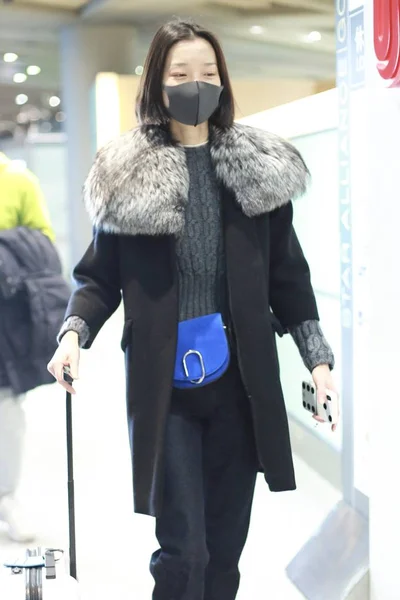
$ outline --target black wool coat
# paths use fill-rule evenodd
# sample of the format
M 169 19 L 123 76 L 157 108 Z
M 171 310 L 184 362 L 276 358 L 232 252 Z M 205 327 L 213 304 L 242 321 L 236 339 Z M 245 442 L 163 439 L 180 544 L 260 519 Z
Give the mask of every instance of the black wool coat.
M 89 327 L 90 335 L 85 347 L 89 348 L 103 324 L 118 307 L 122 294 L 125 312 L 125 322 L 121 343 L 126 357 L 128 423 L 132 453 L 135 511 L 155 516 L 160 514 L 162 503 L 164 435 L 170 402 L 177 339 L 178 299 L 175 251 L 175 242 L 184 222 L 189 183 L 184 150 L 171 140 L 169 133 L 157 127 L 135 129 L 110 143 L 98 153 L 85 186 L 85 202 L 96 231 L 93 241 L 74 272 L 78 286 L 70 301 L 66 316 L 80 316 Z M 231 317 L 237 340 L 240 369 L 251 407 L 260 466 L 272 491 L 294 490 L 295 483 L 286 411 L 280 381 L 275 339 L 276 323 L 283 329 L 310 319 L 319 319 L 308 266 L 292 225 L 293 210 L 291 200 L 305 190 L 309 172 L 297 150 L 276 136 L 242 125 L 235 125 L 227 130 L 212 128 L 210 132 L 210 151 L 221 191 L 227 270 L 227 284 Z

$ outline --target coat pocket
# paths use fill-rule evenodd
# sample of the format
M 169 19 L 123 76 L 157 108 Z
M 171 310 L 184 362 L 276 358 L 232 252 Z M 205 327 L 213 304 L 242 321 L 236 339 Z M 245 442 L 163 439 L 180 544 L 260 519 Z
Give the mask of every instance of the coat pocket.
M 132 321 L 133 320 L 129 319 L 125 321 L 121 340 L 121 347 L 122 351 L 125 351 L 127 347 L 131 342 L 132 328 Z
M 278 319 L 272 311 L 270 311 L 270 315 L 271 325 L 274 332 L 276 334 L 280 337 L 282 337 L 285 335 L 286 331 L 283 327 Z

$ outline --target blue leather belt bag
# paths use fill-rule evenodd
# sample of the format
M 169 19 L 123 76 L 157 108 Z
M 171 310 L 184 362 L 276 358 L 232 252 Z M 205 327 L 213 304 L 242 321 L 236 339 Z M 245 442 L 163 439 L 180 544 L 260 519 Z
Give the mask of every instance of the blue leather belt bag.
M 228 370 L 230 359 L 230 351 L 227 337 L 221 314 L 216 313 L 180 322 L 178 326 L 178 339 L 173 384 L 175 388 L 188 389 L 204 386 L 217 380 Z

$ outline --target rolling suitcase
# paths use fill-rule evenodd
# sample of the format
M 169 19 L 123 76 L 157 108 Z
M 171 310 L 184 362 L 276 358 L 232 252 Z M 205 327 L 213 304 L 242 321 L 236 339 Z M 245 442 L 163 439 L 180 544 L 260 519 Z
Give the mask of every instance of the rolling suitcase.
M 62 550 L 51 548 L 43 548 L 29 549 L 21 556 L 4 563 L 1 569 L 0 580 L 0 598 L 6 600 L 80 600 L 80 596 L 77 580 L 76 556 L 75 517 L 73 453 L 72 415 L 72 407 L 71 394 L 67 392 L 66 397 L 66 424 L 68 479 L 69 546 L 69 573 L 65 566 Z

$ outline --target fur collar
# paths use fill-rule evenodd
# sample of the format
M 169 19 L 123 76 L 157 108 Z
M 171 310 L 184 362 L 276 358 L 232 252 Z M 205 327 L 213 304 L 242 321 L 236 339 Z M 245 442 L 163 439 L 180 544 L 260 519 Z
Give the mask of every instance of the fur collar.
M 131 130 L 109 143 L 97 153 L 94 163 L 84 187 L 84 198 L 87 210 L 94 226 L 106 232 L 130 235 L 175 235 L 182 231 L 189 186 L 189 180 L 184 149 L 173 142 L 168 132 L 159 127 L 149 126 Z M 309 173 L 299 153 L 292 145 L 275 135 L 241 124 L 236 124 L 227 130 L 212 128 L 210 132 L 210 152 L 218 180 L 227 188 L 233 192 L 239 205 L 246 216 L 253 217 L 272 211 L 305 192 Z

